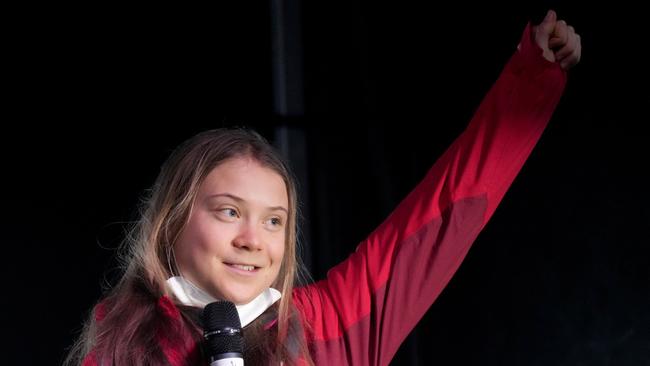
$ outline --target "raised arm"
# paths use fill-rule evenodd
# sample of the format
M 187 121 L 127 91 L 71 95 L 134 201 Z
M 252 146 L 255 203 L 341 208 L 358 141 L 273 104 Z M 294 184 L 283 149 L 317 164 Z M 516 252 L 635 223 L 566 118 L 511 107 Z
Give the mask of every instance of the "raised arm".
M 387 365 L 401 343 L 441 292 L 460 265 L 474 240 L 491 216 L 540 137 L 561 97 L 566 81 L 566 68 L 573 66 L 579 59 L 579 37 L 571 52 L 566 48 L 569 37 L 562 41 L 556 36 L 558 23 L 554 13 L 550 13 L 538 27 L 528 25 L 515 52 L 475 113 L 469 125 L 428 172 L 425 177 L 382 224 L 367 238 L 347 260 L 330 270 L 325 280 L 294 290 L 295 303 L 311 329 L 309 335 L 315 361 L 319 364 Z M 561 63 L 549 58 L 549 51 Z

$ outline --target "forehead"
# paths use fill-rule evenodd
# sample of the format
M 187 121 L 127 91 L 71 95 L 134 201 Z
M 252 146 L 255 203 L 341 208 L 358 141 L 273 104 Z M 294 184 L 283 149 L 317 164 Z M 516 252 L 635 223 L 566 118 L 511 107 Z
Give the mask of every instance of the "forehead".
M 266 206 L 282 206 L 288 209 L 288 196 L 285 182 L 282 176 L 275 171 L 267 167 L 263 166 L 255 159 L 248 157 L 239 157 L 226 160 L 214 168 L 208 175 L 201 185 L 199 192 L 199 196 L 205 198 L 215 195 L 222 194 L 230 194 L 241 198 L 245 201 Z

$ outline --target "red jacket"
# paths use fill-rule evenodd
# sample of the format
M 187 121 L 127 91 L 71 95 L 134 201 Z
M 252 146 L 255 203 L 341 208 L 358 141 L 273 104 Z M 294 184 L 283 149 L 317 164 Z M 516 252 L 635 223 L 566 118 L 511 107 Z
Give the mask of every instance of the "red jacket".
M 490 218 L 543 132 L 564 90 L 567 75 L 559 66 L 544 59 L 540 48 L 533 41 L 532 27 L 528 24 L 517 50 L 506 65 L 499 78 L 480 105 L 469 125 L 430 170 L 422 181 L 381 225 L 364 240 L 349 258 L 329 271 L 326 279 L 311 285 L 294 289 L 293 297 L 295 305 L 309 325 L 308 342 L 315 363 L 325 365 L 388 365 L 402 342 L 438 296 L 459 267 L 474 240 Z M 185 365 L 187 359 L 196 356 L 198 346 L 191 341 L 181 344 L 170 344 L 162 333 L 158 339 L 171 365 Z M 179 321 L 179 311 L 168 297 L 162 297 L 159 304 L 171 321 Z M 93 354 L 86 358 L 84 366 L 95 365 Z

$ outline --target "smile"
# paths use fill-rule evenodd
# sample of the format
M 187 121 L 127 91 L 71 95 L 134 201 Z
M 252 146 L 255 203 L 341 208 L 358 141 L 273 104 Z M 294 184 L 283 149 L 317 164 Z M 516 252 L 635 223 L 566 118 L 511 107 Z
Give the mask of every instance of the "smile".
M 253 273 L 257 271 L 260 268 L 253 265 L 242 264 L 238 264 L 228 263 L 224 262 L 228 267 L 236 270 L 241 271 Z

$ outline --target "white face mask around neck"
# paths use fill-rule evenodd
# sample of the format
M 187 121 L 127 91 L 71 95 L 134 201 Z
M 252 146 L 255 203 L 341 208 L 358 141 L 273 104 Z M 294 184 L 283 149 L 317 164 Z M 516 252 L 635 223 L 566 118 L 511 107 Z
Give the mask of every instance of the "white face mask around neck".
M 170 278 L 166 282 L 166 286 L 182 304 L 202 308 L 209 303 L 219 301 L 208 293 L 181 276 L 175 276 Z M 242 305 L 235 305 L 239 314 L 242 328 L 254 320 L 272 305 L 281 298 L 281 293 L 277 290 L 273 288 L 268 288 L 249 303 Z

